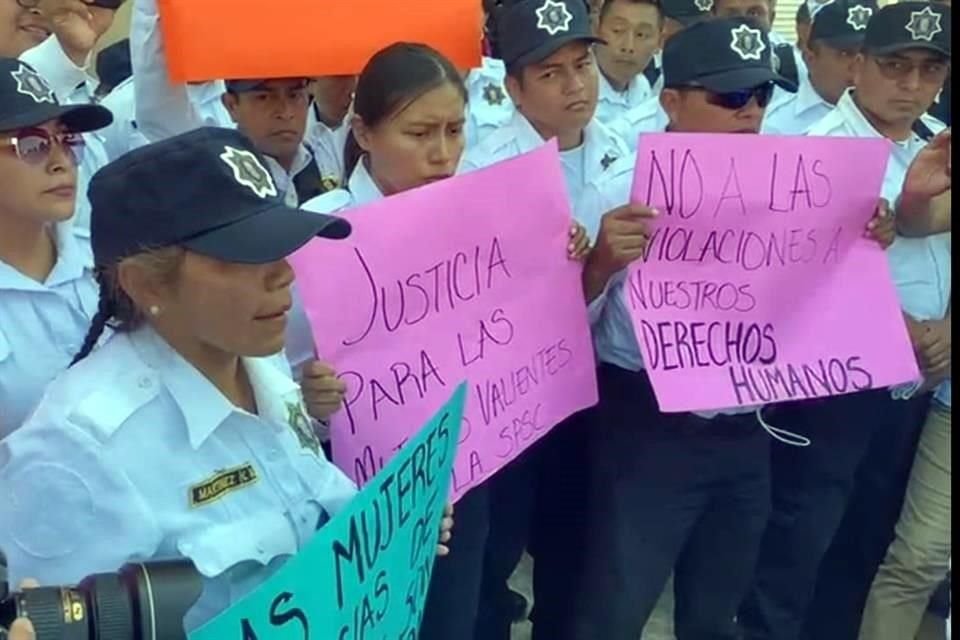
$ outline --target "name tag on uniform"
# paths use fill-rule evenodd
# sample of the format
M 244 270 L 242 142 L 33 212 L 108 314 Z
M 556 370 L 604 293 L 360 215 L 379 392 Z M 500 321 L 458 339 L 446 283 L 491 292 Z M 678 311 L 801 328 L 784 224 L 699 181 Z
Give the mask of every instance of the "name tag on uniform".
M 190 488 L 190 501 L 191 507 L 195 508 L 208 505 L 235 491 L 255 484 L 259 479 L 255 468 L 250 463 L 220 472 L 211 478 Z

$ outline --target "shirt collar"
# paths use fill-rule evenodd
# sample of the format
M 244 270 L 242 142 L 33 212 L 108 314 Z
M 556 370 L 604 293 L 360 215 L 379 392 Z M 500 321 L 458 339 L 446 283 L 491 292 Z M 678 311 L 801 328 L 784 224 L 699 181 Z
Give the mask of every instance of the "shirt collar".
M 853 100 L 853 89 L 848 89 L 838 102 L 836 109 L 840 112 L 843 121 L 849 125 L 856 137 L 872 137 L 885 138 L 885 136 L 876 129 Z M 912 131 L 908 139 L 900 141 L 890 140 L 895 149 L 907 149 L 916 144 L 926 144 Z
M 278 185 L 285 185 L 290 181 L 292 177 L 297 175 L 309 165 L 312 159 L 312 154 L 305 144 L 301 143 L 299 146 L 290 171 L 289 173 L 283 168 L 275 158 L 265 155 L 266 162 L 273 178 Z
M 825 107 L 832 110 L 834 106 L 824 99 L 816 90 L 808 75 L 799 83 L 799 87 L 796 93 L 794 113 L 799 116 L 808 111 L 817 107 Z
M 613 138 L 594 117 L 584 131 L 584 140 L 583 145 L 584 153 L 585 179 L 593 177 L 596 171 L 603 170 L 619 157 L 621 149 L 613 142 Z M 529 152 L 540 147 L 545 141 L 532 125 L 520 112 L 516 112 L 509 126 L 513 128 L 515 139 L 521 154 Z
M 92 270 L 93 256 L 88 242 L 74 233 L 72 225 L 68 223 L 62 223 L 54 226 L 54 239 L 57 251 L 57 261 L 44 283 L 35 281 L 5 262 L 0 261 L 0 290 L 40 291 L 59 286 L 88 276 Z
M 382 192 L 375 182 L 367 169 L 364 158 L 361 158 L 349 179 L 347 188 L 351 195 L 356 206 L 365 204 L 382 199 L 384 196 Z
M 599 100 L 629 107 L 646 98 L 649 93 L 641 81 L 642 73 L 632 79 L 625 91 L 620 91 L 616 90 L 603 73 L 598 70 L 599 90 Z M 647 80 L 643 77 L 643 81 Z
M 197 450 L 232 414 L 246 414 L 229 400 L 197 369 L 172 348 L 150 326 L 144 326 L 130 334 L 130 341 L 144 362 L 158 375 L 163 386 L 169 393 L 182 414 L 191 446 Z M 299 388 L 296 382 L 288 377 L 270 362 L 270 358 L 243 358 L 242 363 L 245 368 L 256 398 L 260 418 L 279 428 L 286 424 L 286 400 L 295 397 L 299 407 Z

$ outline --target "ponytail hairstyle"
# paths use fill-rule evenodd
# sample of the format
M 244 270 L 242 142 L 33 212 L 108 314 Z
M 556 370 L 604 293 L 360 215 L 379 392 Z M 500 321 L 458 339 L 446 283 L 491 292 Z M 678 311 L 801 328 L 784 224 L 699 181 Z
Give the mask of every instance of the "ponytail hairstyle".
M 468 95 L 463 79 L 451 62 L 440 53 L 427 45 L 410 43 L 396 43 L 381 50 L 370 59 L 359 76 L 354 99 L 353 112 L 369 127 L 374 127 L 388 119 L 425 94 L 448 83 L 454 85 L 467 103 Z M 363 154 L 351 127 L 346 140 L 344 150 L 344 176 L 348 181 Z
M 176 281 L 185 252 L 181 247 L 168 247 L 166 248 L 146 251 L 124 259 L 112 265 L 97 267 L 95 277 L 99 287 L 99 301 L 98 308 L 81 348 L 72 361 L 70 366 L 77 364 L 92 352 L 107 327 L 117 332 L 130 332 L 143 325 L 146 316 L 123 289 L 119 280 L 119 268 L 121 263 L 134 263 L 165 284 L 171 284 Z

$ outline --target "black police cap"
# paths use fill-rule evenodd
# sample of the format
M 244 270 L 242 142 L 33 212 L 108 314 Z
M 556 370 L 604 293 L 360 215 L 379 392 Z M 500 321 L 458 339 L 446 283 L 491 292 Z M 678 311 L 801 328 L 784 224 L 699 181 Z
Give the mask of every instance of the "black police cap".
M 92 205 L 91 232 L 95 264 L 105 266 L 147 249 L 180 246 L 200 254 L 233 263 L 262 264 L 285 258 L 316 236 L 341 240 L 352 231 L 347 220 L 287 207 L 263 159 L 250 140 L 236 130 L 206 127 L 134 150 L 100 170 L 92 179 L 88 194 Z
M 604 42 L 593 34 L 589 13 L 583 0 L 520 0 L 511 4 L 504 3 L 499 12 L 497 29 L 500 52 L 507 67 L 520 68 L 542 61 L 570 42 L 581 41 L 591 43 Z
M 833 0 L 815 7 L 812 16 L 812 24 L 809 38 L 810 42 L 820 41 L 838 48 L 854 47 L 859 48 L 863 43 L 870 20 L 878 8 L 875 0 Z
M 109 125 L 113 119 L 111 112 L 104 107 L 92 105 L 61 105 L 47 82 L 29 65 L 16 59 L 0 58 L 0 131 L 10 131 L 37 126 L 49 121 L 58 120 L 72 132 L 80 133 L 100 129 Z
M 742 18 L 714 18 L 691 25 L 673 36 L 665 45 L 662 60 L 664 87 L 671 88 L 698 86 L 719 93 L 750 89 L 772 81 L 789 92 L 795 92 L 798 86 L 774 70 L 773 50 L 768 34 L 751 20 Z
M 237 79 L 225 81 L 225 87 L 228 92 L 235 93 L 245 93 L 265 89 L 264 85 L 273 80 L 293 80 L 302 82 L 305 88 L 310 82 L 310 78 L 300 77 L 294 78 L 272 78 L 250 79 Z
M 714 0 L 661 0 L 661 9 L 664 16 L 672 19 L 680 23 L 686 27 L 709 17 L 713 8 Z
M 935 51 L 947 57 L 951 56 L 951 10 L 949 6 L 937 3 L 910 1 L 885 6 L 876 12 L 871 19 L 866 31 L 863 47 L 867 52 L 879 55 L 884 55 L 907 49 L 923 49 Z

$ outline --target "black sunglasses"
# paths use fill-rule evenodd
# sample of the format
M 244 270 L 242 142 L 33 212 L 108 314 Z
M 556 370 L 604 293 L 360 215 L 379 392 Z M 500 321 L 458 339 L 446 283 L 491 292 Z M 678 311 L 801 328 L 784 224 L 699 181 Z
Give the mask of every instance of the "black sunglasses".
M 729 92 L 718 93 L 704 89 L 707 94 L 707 102 L 715 106 L 730 110 L 739 110 L 747 106 L 752 99 L 756 99 L 757 103 L 760 108 L 765 108 L 769 103 L 774 91 L 774 83 L 768 82 L 753 88 Z

